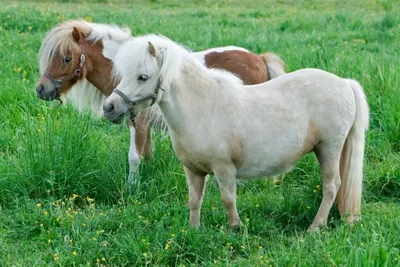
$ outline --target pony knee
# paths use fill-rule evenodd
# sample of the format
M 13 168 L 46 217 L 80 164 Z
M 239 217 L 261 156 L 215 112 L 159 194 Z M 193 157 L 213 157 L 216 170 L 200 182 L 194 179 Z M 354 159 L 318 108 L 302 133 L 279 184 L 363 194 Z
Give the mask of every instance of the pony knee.
M 335 183 L 332 183 L 328 185 L 324 185 L 323 192 L 323 197 L 328 199 L 330 201 L 334 201 L 335 197 L 336 199 L 337 190 L 338 192 L 338 187 L 336 187 Z
M 236 198 L 231 196 L 222 196 L 222 200 L 224 205 L 226 208 L 226 209 L 230 210 L 232 208 L 236 208 Z
M 137 170 L 140 163 L 140 160 L 138 154 L 134 151 L 135 152 L 130 151 L 128 155 L 128 159 L 129 163 L 130 172 L 135 172 Z
M 192 199 L 190 200 L 189 200 L 188 204 L 191 211 L 194 211 L 199 210 L 201 205 L 201 201 L 196 199 L 197 200 Z

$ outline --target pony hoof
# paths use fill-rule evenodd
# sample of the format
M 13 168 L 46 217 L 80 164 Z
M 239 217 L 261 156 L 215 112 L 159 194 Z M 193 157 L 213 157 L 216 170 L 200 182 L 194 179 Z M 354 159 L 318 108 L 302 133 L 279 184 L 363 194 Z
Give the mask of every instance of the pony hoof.
M 191 228 L 198 230 L 200 227 L 200 223 L 190 223 Z
M 361 221 L 361 216 L 359 215 L 348 215 L 350 216 L 346 217 L 346 222 L 351 225 L 351 224 L 356 223 Z
M 129 173 L 127 181 L 127 189 L 129 193 L 138 192 L 140 188 L 140 180 L 139 180 L 137 175 L 136 172 L 129 172 Z
M 129 172 L 129 173 L 127 181 L 128 188 L 131 189 L 134 183 L 135 177 L 134 172 Z
M 308 228 L 307 232 L 310 233 L 318 233 L 320 231 L 320 227 L 318 226 L 312 225 Z
M 230 226 L 229 229 L 230 232 L 240 232 L 241 228 L 241 225 L 236 225 L 234 226 Z
M 239 221 L 229 225 L 229 229 L 232 231 L 236 230 L 240 230 L 241 226 L 243 225 L 241 221 L 239 219 Z

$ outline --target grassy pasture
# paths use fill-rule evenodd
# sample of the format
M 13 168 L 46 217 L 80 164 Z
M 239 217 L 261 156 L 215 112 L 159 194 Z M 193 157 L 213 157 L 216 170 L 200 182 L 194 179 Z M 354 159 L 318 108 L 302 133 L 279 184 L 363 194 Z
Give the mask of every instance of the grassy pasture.
M 400 30 L 400 7 L 397 1 L 352 0 L 348 1 L 175 1 L 154 1 L 122 2 L 118 1 L 58 2 L 1 2 L 0 19 L 0 266 L 139 266 L 143 265 L 220 266 L 400 266 Z M 288 71 L 309 67 L 321 68 L 341 76 L 356 79 L 363 85 L 371 108 L 371 124 L 366 146 L 363 210 L 363 222 L 350 228 L 338 216 L 336 209 L 332 209 L 328 227 L 317 234 L 307 234 L 306 230 L 315 215 L 321 201 L 321 179 L 317 162 L 312 154 L 306 157 L 276 185 L 266 180 L 248 182 L 238 189 L 238 208 L 243 224 L 239 231 L 228 232 L 225 213 L 215 181 L 211 178 L 208 183 L 202 211 L 202 225 L 200 231 L 188 228 L 187 188 L 182 168 L 174 154 L 167 136 L 155 132 L 155 159 L 141 164 L 139 192 L 130 196 L 125 189 L 125 180 L 128 170 L 127 158 L 129 134 L 126 128 L 91 118 L 90 114 L 78 114 L 70 106 L 54 109 L 54 103 L 46 103 L 36 98 L 34 86 L 38 76 L 37 53 L 45 33 L 57 24 L 70 18 L 84 18 L 94 22 L 111 23 L 131 28 L 134 35 L 156 32 L 161 33 L 195 50 L 224 45 L 242 46 L 258 53 L 273 51 L 285 60 Z

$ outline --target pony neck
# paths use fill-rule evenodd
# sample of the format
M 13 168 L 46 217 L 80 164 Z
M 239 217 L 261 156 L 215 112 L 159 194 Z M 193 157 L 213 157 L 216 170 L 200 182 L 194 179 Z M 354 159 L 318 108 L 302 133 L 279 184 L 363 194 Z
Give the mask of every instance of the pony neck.
M 197 127 L 201 127 L 203 121 L 207 119 L 205 113 L 210 112 L 218 103 L 218 97 L 219 93 L 217 84 L 219 82 L 211 76 L 205 68 L 201 68 L 197 62 L 187 61 L 183 63 L 182 70 L 179 74 L 174 77 L 169 86 L 168 90 L 164 92 L 159 104 L 160 108 L 169 127 L 174 133 L 181 134 L 185 134 L 192 131 L 196 131 Z
M 103 48 L 103 45 L 101 41 L 94 43 L 92 41 L 88 41 L 88 43 L 86 47 L 87 61 L 86 79 L 97 88 L 106 96 L 110 95 L 117 84 L 116 80 L 113 76 L 112 71 L 112 63 L 109 59 L 104 57 L 102 52 Z

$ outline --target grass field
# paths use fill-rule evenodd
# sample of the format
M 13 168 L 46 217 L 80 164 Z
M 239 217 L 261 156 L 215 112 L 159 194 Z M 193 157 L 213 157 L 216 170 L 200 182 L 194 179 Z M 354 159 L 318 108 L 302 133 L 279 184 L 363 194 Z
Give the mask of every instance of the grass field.
M 400 6 L 397 1 L 352 0 L 348 1 L 229 1 L 171 1 L 153 0 L 123 4 L 105 1 L 98 3 L 2 2 L 0 16 L 0 266 L 115 266 L 168 265 L 193 266 L 400 266 Z M 225 212 L 214 178 L 208 182 L 202 213 L 202 224 L 200 230 L 191 230 L 188 225 L 187 189 L 182 167 L 174 155 L 168 136 L 155 132 L 155 159 L 140 166 L 140 191 L 132 195 L 126 192 L 127 160 L 129 133 L 126 128 L 91 118 L 90 114 L 78 114 L 70 106 L 54 109 L 54 104 L 37 99 L 34 87 L 39 76 L 37 54 L 44 34 L 60 22 L 73 18 L 83 18 L 95 22 L 110 23 L 130 27 L 134 35 L 155 32 L 161 33 L 195 50 L 225 45 L 243 46 L 257 53 L 272 51 L 283 57 L 289 71 L 307 67 L 320 68 L 341 76 L 359 80 L 365 89 L 371 109 L 370 131 L 367 135 L 363 201 L 363 222 L 350 227 L 341 220 L 336 209 L 332 209 L 328 226 L 317 234 L 308 234 L 306 230 L 315 215 L 321 200 L 321 179 L 318 165 L 313 155 L 307 156 L 276 185 L 266 179 L 248 182 L 238 189 L 238 209 L 244 226 L 239 231 L 228 232 Z

